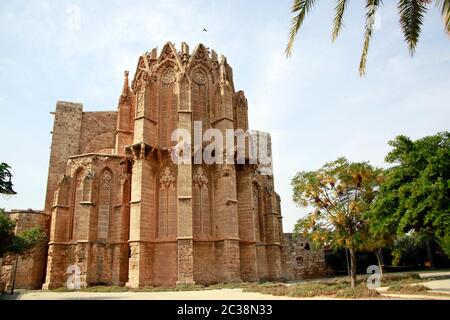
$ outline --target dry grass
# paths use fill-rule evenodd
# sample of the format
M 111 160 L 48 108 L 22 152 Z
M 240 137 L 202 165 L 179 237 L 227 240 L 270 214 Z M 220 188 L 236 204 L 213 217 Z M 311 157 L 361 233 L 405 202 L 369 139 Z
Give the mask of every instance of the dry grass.
M 252 284 L 245 282 L 241 282 L 239 283 L 223 283 L 213 284 L 205 287 L 204 289 L 208 290 L 225 289 L 242 289 L 247 287 Z
M 204 286 L 200 285 L 177 285 L 179 286 L 174 286 L 166 287 L 162 286 L 154 287 L 151 286 L 147 287 L 132 289 L 128 289 L 128 291 L 137 292 L 160 292 L 181 291 L 195 291 L 204 290 L 205 288 Z
M 367 288 L 366 284 L 360 284 L 354 288 L 347 288 L 339 290 L 336 294 L 335 297 L 341 298 L 354 299 L 376 298 L 380 296 L 379 292 L 375 290 Z
M 330 297 L 354 299 L 363 298 L 373 298 L 381 295 L 375 290 L 368 289 L 364 282 L 353 288 L 345 281 L 328 281 L 326 282 L 315 282 L 299 284 L 290 286 L 280 283 L 273 283 L 260 285 L 254 284 L 244 289 L 244 292 L 258 292 L 264 294 L 269 294 L 277 296 L 302 297 L 308 298 L 315 297 Z
M 400 284 L 395 284 L 391 286 L 390 286 L 387 291 L 392 292 L 404 294 L 409 294 L 426 293 L 429 289 L 426 287 L 422 285 L 418 285 Z
M 382 282 L 382 286 L 388 286 L 404 284 L 403 285 L 416 283 L 426 281 L 426 280 L 420 278 L 419 274 L 415 273 L 411 273 L 407 274 L 385 274 L 383 277 Z
M 256 283 L 250 284 L 242 291 L 247 292 L 258 292 L 262 294 L 268 294 L 272 295 L 279 296 L 287 295 L 288 286 L 286 284 L 282 283 L 278 283 L 266 282 L 268 283 L 258 284 Z
M 98 285 L 100 286 L 94 286 L 80 289 L 79 291 L 84 292 L 124 292 L 128 291 L 127 288 L 118 286 L 104 286 Z

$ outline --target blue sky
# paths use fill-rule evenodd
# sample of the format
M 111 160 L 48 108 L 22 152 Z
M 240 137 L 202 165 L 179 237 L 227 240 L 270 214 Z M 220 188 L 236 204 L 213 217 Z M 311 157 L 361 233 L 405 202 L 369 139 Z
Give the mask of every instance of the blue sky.
M 337 43 L 330 43 L 334 1 L 321 1 L 307 18 L 290 60 L 283 55 L 289 29 L 291 1 L 217 1 L 207 0 L 121 1 L 5 0 L 0 2 L 0 33 L 2 41 L 0 53 L 0 107 L 3 131 L 0 152 L 0 161 L 12 165 L 17 195 L 7 201 L 0 197 L 0 207 L 42 209 L 44 204 L 53 117 L 48 113 L 54 110 L 57 100 L 82 102 L 86 111 L 115 110 L 122 85 L 123 70 L 134 72 L 138 56 L 156 46 L 161 48 L 166 41 L 174 41 L 179 49 L 181 41 L 186 41 L 192 49 L 200 42 L 226 56 L 233 69 L 236 90 L 245 90 L 249 103 L 250 128 L 272 132 L 275 137 L 275 185 L 281 197 L 285 231 L 290 231 L 296 220 L 306 212 L 291 201 L 290 179 L 300 170 L 312 170 L 342 155 L 353 161 L 369 161 L 376 166 L 386 166 L 383 160 L 389 149 L 387 142 L 400 133 L 416 138 L 450 129 L 450 40 L 444 33 L 439 10 L 432 5 L 426 19 L 416 55 L 412 60 L 403 42 L 394 1 L 385 1 L 370 48 L 366 78 L 360 78 L 357 71 L 363 38 L 364 24 L 363 1 L 352 1 L 348 9 L 343 30 Z M 69 8 L 74 5 L 80 8 L 80 28 L 73 30 L 66 25 L 71 16 Z

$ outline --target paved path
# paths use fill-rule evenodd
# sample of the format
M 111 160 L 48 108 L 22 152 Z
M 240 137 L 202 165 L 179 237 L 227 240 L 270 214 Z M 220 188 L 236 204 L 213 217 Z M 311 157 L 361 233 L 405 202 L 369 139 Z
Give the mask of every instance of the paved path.
M 407 299 L 422 299 L 445 300 L 450 300 L 450 279 L 444 279 L 440 280 L 433 280 L 425 282 L 417 283 L 417 285 L 422 285 L 430 289 L 427 294 L 428 295 L 412 294 L 388 293 L 388 287 L 382 287 L 377 289 L 381 294 L 387 297 L 397 298 L 402 299 L 406 298 Z M 422 277 L 425 278 L 435 278 L 432 276 Z M 438 295 L 443 293 L 447 295 Z M 434 292 L 437 295 L 433 295 Z M 415 285 L 414 283 L 410 285 Z
M 446 293 L 450 294 L 450 279 L 446 279 L 442 280 L 436 280 L 420 283 L 423 285 L 427 287 L 433 292 L 437 292 Z
M 450 279 L 450 271 L 436 272 L 431 271 L 427 272 L 419 273 L 419 277 L 423 279 L 429 278 L 438 279 Z
M 147 292 L 115 292 L 109 293 L 87 292 L 63 292 L 41 291 L 30 291 L 19 296 L 19 300 L 295 300 L 298 298 L 293 298 L 281 296 L 264 295 L 264 294 L 249 292 L 242 292 L 242 289 L 222 289 L 218 290 L 192 291 Z M 314 299 L 327 299 L 318 297 Z

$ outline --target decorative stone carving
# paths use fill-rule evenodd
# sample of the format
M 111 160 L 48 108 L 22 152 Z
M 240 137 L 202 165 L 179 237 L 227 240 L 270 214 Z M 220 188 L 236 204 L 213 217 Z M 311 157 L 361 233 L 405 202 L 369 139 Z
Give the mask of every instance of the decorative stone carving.
M 110 172 L 109 171 L 105 171 L 102 175 L 101 180 L 101 185 L 106 188 L 110 188 L 111 186 L 112 176 Z
M 129 78 L 128 80 L 129 73 L 128 71 L 124 71 L 124 84 L 123 88 L 122 93 L 119 99 L 119 104 L 131 104 L 131 92 L 129 88 Z
M 143 114 L 145 101 L 145 91 L 144 87 L 141 87 L 141 89 L 138 93 L 137 102 L 137 115 L 139 116 Z
M 170 168 L 168 167 L 167 166 L 164 170 L 163 174 L 160 178 L 160 189 L 167 189 L 171 190 L 175 189 L 175 182 L 176 180 Z
M 149 77 L 150 69 L 144 64 L 146 63 L 141 63 L 139 67 L 136 75 L 134 80 L 132 82 L 132 87 L 135 92 L 139 92 L 143 88 L 145 88 L 149 81 L 151 77 Z M 145 58 L 141 61 L 145 62 Z
M 206 57 L 205 51 L 200 49 L 199 51 L 198 49 L 196 56 L 195 54 L 195 59 L 203 61 L 206 61 L 207 59 L 207 55 Z
M 207 80 L 207 76 L 202 70 L 198 70 L 196 71 L 195 71 L 192 77 L 193 81 L 198 84 L 201 85 L 202 85 L 206 84 Z
M 169 45 L 168 44 L 165 48 L 164 52 L 162 54 L 162 58 L 165 59 L 173 59 L 175 58 L 173 50 L 171 49 Z
M 60 187 L 65 183 L 67 183 L 69 180 L 71 178 L 64 174 L 60 176 L 57 183 L 57 186 Z
M 140 146 L 140 159 L 145 159 L 146 151 L 146 147 L 145 143 L 142 142 Z
M 162 76 L 161 81 L 162 79 L 163 84 L 167 84 L 168 85 L 176 81 L 176 75 L 174 70 L 170 68 L 166 70 Z
M 232 167 L 231 169 L 230 165 L 224 165 L 220 170 L 220 176 L 223 177 L 227 177 L 231 175 L 232 173 Z
M 208 183 L 208 179 L 205 175 L 202 168 L 200 166 L 196 171 L 196 172 L 193 176 L 193 183 L 195 188 L 200 188 L 198 189 L 207 188 Z

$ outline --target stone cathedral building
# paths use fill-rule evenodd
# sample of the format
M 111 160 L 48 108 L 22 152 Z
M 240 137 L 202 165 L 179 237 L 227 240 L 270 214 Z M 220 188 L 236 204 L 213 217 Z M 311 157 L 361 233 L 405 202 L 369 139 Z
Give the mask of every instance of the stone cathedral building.
M 71 274 L 78 276 L 82 287 L 99 284 L 126 286 L 133 288 L 151 286 L 269 280 L 292 280 L 325 275 L 324 252 L 309 252 L 305 240 L 293 240 L 290 235 L 283 235 L 279 195 L 275 192 L 273 176 L 262 174 L 262 163 L 250 164 L 247 149 L 244 164 L 212 163 L 174 164 L 170 155 L 175 146 L 171 136 L 174 129 L 184 129 L 193 135 L 194 121 L 201 121 L 203 130 L 214 128 L 223 133 L 228 129 L 248 130 L 248 107 L 244 92 L 234 90 L 233 72 L 226 59 L 200 44 L 192 53 L 184 42 L 178 52 L 170 41 L 159 52 L 155 49 L 140 56 L 131 84 L 126 71 L 122 90 L 116 111 L 86 112 L 80 103 L 58 102 L 55 110 L 45 207 L 43 211 L 12 211 L 10 216 L 18 222 L 18 231 L 40 223 L 49 233 L 48 251 L 35 252 L 31 257 L 21 257 L 15 269 L 13 257 L 0 261 L 0 282 L 12 283 L 12 270 L 17 270 L 17 287 L 50 289 L 65 286 Z M 237 155 L 235 143 L 233 148 L 224 148 L 224 154 Z M 271 155 L 270 138 L 267 145 Z
M 127 71 L 117 110 L 109 112 L 84 112 L 81 104 L 58 102 L 55 115 L 45 211 L 51 213 L 50 239 L 44 289 L 63 286 L 67 278 L 67 267 L 75 264 L 80 268 L 81 286 L 101 283 L 134 287 L 181 284 L 250 281 L 262 279 L 282 279 L 285 266 L 282 251 L 283 237 L 279 197 L 275 191 L 272 176 L 259 174 L 258 165 L 244 164 L 187 164 L 175 165 L 171 159 L 170 152 L 176 142 L 172 142 L 171 135 L 175 129 L 182 128 L 192 132 L 193 121 L 202 121 L 203 129 L 216 128 L 225 134 L 225 129 L 248 129 L 247 102 L 243 91 L 236 91 L 233 82 L 233 72 L 226 59 L 200 44 L 192 53 L 184 42 L 178 52 L 172 43 L 166 43 L 160 52 L 155 49 L 139 57 L 134 77 L 130 86 Z

